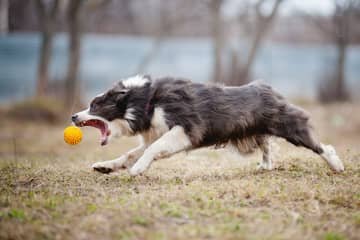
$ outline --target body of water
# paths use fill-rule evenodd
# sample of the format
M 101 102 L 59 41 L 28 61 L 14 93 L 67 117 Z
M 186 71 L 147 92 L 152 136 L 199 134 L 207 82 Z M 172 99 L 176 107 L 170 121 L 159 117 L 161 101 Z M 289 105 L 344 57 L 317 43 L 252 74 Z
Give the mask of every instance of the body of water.
M 297 97 L 314 97 L 316 93 L 316 87 L 324 77 L 333 71 L 336 50 L 330 46 L 320 45 L 313 46 L 274 44 L 269 43 L 262 48 L 256 61 L 253 71 L 254 78 L 262 79 L 273 86 L 286 96 Z M 107 35 L 85 35 L 83 39 L 80 76 L 83 93 L 88 98 L 106 89 L 119 79 L 135 74 L 141 60 L 151 48 L 153 41 L 149 38 L 130 37 Z M 0 101 L 5 102 L 16 100 L 21 100 L 34 94 L 40 43 L 40 34 L 23 34 L 12 34 L 0 37 Z M 212 68 L 212 48 L 211 41 L 207 39 L 180 39 L 165 40 L 154 60 L 149 66 L 146 72 L 154 76 L 168 75 L 185 77 L 200 82 L 210 81 Z M 60 80 L 65 78 L 67 63 L 67 37 L 63 34 L 58 34 L 55 39 L 53 47 L 54 51 L 51 66 L 51 79 Z M 346 73 L 348 83 L 352 93 L 357 94 L 360 89 L 360 47 L 350 47 L 348 55 Z

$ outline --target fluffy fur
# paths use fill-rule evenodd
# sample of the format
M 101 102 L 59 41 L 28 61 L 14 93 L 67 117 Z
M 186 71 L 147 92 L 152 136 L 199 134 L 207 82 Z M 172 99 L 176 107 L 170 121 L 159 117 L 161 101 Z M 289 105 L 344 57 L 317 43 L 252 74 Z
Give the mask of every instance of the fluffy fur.
M 301 109 L 289 103 L 269 86 L 258 82 L 253 83 L 239 87 L 225 87 L 195 83 L 188 80 L 167 77 L 151 80 L 149 76 L 138 76 L 120 81 L 120 82 L 107 92 L 97 97 L 91 102 L 89 110 L 84 111 L 74 115 L 72 119 L 77 126 L 91 119 L 101 119 L 111 136 L 115 134 L 122 135 L 140 135 L 143 143 L 137 148 L 114 160 L 97 163 L 92 166 L 95 170 L 105 173 L 117 170 L 125 166 L 130 166 L 130 175 L 136 175 L 145 171 L 154 159 L 165 157 L 177 152 L 206 146 L 231 144 L 242 153 L 249 153 L 260 147 L 263 153 L 263 160 L 259 168 L 272 169 L 268 137 L 274 136 L 283 138 L 296 146 L 301 146 L 309 149 L 323 157 L 334 171 L 343 171 L 344 167 L 333 147 L 320 144 L 311 134 L 308 115 Z

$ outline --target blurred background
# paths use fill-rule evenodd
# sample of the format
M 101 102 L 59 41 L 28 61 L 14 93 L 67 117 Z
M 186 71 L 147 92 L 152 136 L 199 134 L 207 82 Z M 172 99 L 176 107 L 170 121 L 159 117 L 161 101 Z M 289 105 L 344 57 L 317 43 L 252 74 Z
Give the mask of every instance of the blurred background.
M 327 240 L 360 239 L 360 113 L 360 0 L 0 0 L 0 239 L 322 239 Z M 244 159 L 230 151 L 207 148 L 155 162 L 143 177 L 130 178 L 126 170 L 109 175 L 95 174 L 90 167 L 95 162 L 117 158 L 138 144 L 135 137 L 115 139 L 103 147 L 98 143 L 99 131 L 94 128 L 83 128 L 83 141 L 74 147 L 63 142 L 63 130 L 70 122 L 70 114 L 87 107 L 90 99 L 112 86 L 115 82 L 135 74 L 150 74 L 154 78 L 166 75 L 188 78 L 196 82 L 232 85 L 241 85 L 260 78 L 310 113 L 315 134 L 321 142 L 334 145 L 346 168 L 343 174 L 333 174 L 321 159 L 306 149 L 296 148 L 281 139 L 276 139 L 273 152 L 276 171 L 264 172 L 254 170 L 261 157 L 259 152 Z
M 32 104 L 40 104 L 38 99 L 47 99 L 45 105 L 53 101 L 57 107 L 64 107 L 70 111 L 84 104 L 93 96 L 108 88 L 117 80 L 139 73 L 150 74 L 154 77 L 168 75 L 185 77 L 198 82 L 212 82 L 229 85 L 240 85 L 255 79 L 263 79 L 289 98 L 327 102 L 357 100 L 359 96 L 360 56 L 360 0 L 323 0 L 319 1 L 305 0 L 156 0 L 45 0 L 0 0 L 0 102 L 4 105 L 32 100 Z

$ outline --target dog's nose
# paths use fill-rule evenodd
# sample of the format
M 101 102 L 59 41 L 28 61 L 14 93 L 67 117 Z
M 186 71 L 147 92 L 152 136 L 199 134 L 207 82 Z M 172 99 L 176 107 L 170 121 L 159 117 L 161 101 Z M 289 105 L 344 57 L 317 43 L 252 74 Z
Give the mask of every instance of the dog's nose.
M 78 115 L 75 114 L 74 116 L 73 114 L 71 118 L 72 120 L 74 123 L 77 119 Z

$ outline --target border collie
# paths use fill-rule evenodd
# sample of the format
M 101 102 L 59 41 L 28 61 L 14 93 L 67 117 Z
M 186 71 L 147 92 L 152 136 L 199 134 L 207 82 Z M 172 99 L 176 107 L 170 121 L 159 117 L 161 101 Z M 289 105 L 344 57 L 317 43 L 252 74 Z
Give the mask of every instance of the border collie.
M 296 146 L 300 146 L 310 149 L 324 159 L 332 170 L 339 172 L 344 171 L 344 166 L 331 145 L 323 145 L 312 136 L 307 114 L 302 110 L 289 103 L 269 86 L 259 82 L 252 83 L 238 87 L 219 86 L 196 83 L 183 79 L 166 77 L 152 80 L 149 76 L 142 76 L 138 75 L 118 82 L 111 90 L 94 98 L 91 103 L 89 108 L 72 116 L 73 123 L 78 126 L 92 126 L 101 130 L 101 145 L 107 144 L 111 136 L 120 135 L 132 136 L 141 135 L 141 144 L 120 157 L 113 160 L 95 163 L 91 167 L 98 172 L 109 173 L 128 166 L 130 175 L 134 176 L 142 173 L 150 166 L 154 159 L 164 158 L 181 151 L 214 145 L 232 145 L 241 153 L 251 153 L 258 147 L 262 150 L 263 156 L 259 168 L 268 170 L 272 170 L 272 161 L 270 156 L 269 137 L 274 136 L 283 138 Z

